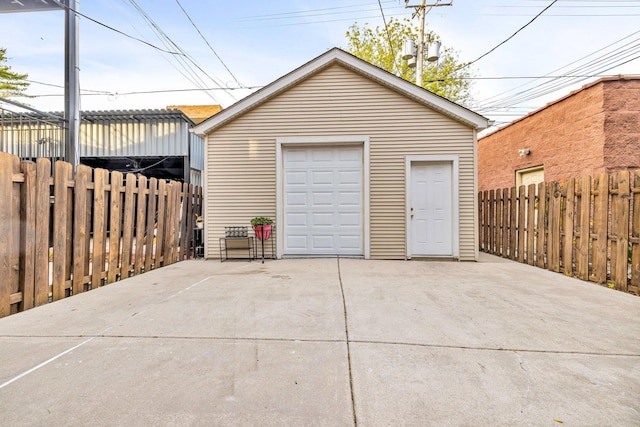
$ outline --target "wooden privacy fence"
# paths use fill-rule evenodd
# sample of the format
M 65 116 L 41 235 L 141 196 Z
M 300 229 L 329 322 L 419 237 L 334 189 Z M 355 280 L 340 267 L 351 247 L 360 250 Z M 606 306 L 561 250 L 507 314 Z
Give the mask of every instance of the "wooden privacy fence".
M 632 172 L 625 171 L 557 182 L 553 182 L 479 192 L 480 244 L 481 251 L 602 284 L 627 292 L 639 293 L 640 285 L 640 170 Z
M 81 165 L 77 167 L 75 180 L 72 176 L 72 165 L 56 161 L 52 177 L 51 162 L 45 158 L 40 158 L 35 162 L 20 162 L 17 157 L 6 153 L 0 153 L 0 317 L 22 311 L 192 257 L 195 215 L 201 213 L 202 192 L 200 187 L 158 179 L 91 168 Z

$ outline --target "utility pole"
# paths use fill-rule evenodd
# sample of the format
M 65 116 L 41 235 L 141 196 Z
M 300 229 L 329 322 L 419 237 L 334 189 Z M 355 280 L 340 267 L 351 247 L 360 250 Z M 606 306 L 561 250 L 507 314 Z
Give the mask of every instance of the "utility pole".
M 416 85 L 422 88 L 423 78 L 423 69 L 424 47 L 424 31 L 426 11 L 426 0 L 422 0 L 421 5 L 418 10 L 420 22 L 419 31 L 419 36 L 417 49 L 416 68 Z
M 79 55 L 78 36 L 78 17 L 76 13 L 77 7 L 76 0 L 66 0 L 65 17 L 65 122 L 66 126 L 65 139 L 65 160 L 72 164 L 74 173 L 77 165 L 79 164 L 79 146 L 78 142 L 79 136 L 80 114 L 79 97 L 79 68 L 78 59 Z
M 426 4 L 426 0 L 421 0 L 421 5 L 410 5 L 409 0 L 405 0 L 405 7 L 407 8 L 411 7 L 416 9 L 416 13 L 419 17 L 420 21 L 419 28 L 419 36 L 416 48 L 416 85 L 422 87 L 423 79 L 423 69 L 424 51 L 425 45 L 424 41 L 425 27 L 425 19 L 427 12 L 427 6 L 429 10 L 434 7 L 445 6 L 452 6 L 453 0 L 444 3 L 442 0 L 435 0 L 435 2 L 431 4 Z

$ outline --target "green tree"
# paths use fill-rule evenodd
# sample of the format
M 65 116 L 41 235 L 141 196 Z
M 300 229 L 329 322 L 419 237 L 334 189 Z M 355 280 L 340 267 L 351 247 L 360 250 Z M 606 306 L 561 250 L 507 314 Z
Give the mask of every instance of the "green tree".
M 413 25 L 410 20 L 406 18 L 402 21 L 391 18 L 388 22 L 387 28 L 378 26 L 374 30 L 365 23 L 362 27 L 355 22 L 346 33 L 348 44 L 347 50 L 354 55 L 411 82 L 415 82 L 416 69 L 409 67 L 407 62 L 401 58 L 404 41 L 411 39 L 417 41 L 419 32 L 417 27 Z M 451 48 L 441 49 L 440 59 L 435 63 L 425 61 L 423 71 L 423 87 L 452 101 L 467 105 L 472 99 L 470 92 L 472 72 L 464 63 L 459 62 L 456 51 Z M 425 30 L 425 40 L 440 40 L 439 36 L 431 31 Z
M 7 60 L 6 53 L 6 48 L 0 48 L 0 97 L 8 97 L 14 95 L 19 95 L 23 93 L 29 85 L 29 83 L 25 81 L 27 74 L 21 74 L 13 72 L 10 66 L 6 65 Z

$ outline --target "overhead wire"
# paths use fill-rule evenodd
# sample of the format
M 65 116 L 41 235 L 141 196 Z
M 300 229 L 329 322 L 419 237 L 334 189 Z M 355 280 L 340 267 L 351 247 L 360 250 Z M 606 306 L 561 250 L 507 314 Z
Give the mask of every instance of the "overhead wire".
M 511 95 L 496 99 L 496 96 L 483 100 L 474 107 L 480 111 L 514 105 L 518 103 L 523 102 L 554 92 L 558 90 L 583 81 L 592 76 L 598 76 L 613 68 L 623 65 L 640 57 L 640 37 L 618 47 L 612 52 L 605 53 L 599 56 L 592 58 L 604 49 L 608 48 L 639 33 L 639 30 L 627 36 L 596 51 L 551 72 L 553 73 L 589 58 L 589 62 L 580 65 L 569 70 L 554 80 L 541 83 L 531 88 L 523 90 Z M 525 84 L 517 87 L 527 86 Z
M 127 0 L 129 2 L 152 30 L 164 46 L 172 46 L 183 53 L 183 57 L 187 57 L 185 53 L 160 27 L 135 0 Z M 195 70 L 191 67 L 187 61 L 182 58 L 177 58 L 178 65 L 191 77 L 187 77 L 184 73 L 182 74 L 196 86 L 201 88 L 205 86 L 204 82 Z M 211 94 L 207 94 L 213 99 L 217 102 Z
M 206 86 L 202 79 L 190 64 L 196 67 L 203 75 L 207 77 L 216 85 L 224 89 L 224 85 L 208 73 L 182 48 L 157 24 L 135 0 L 128 0 L 140 14 L 166 47 L 168 45 L 183 53 L 183 57 L 177 57 L 176 59 L 180 65 L 186 72 L 190 74 L 197 83 L 192 82 L 197 86 L 204 90 Z M 215 102 L 220 102 L 210 93 L 205 91 Z M 230 93 L 232 92 L 225 91 L 233 100 L 237 99 Z
M 69 10 L 73 12 L 77 15 L 82 17 L 96 24 L 104 27 L 108 29 L 124 36 L 142 43 L 155 49 L 172 55 L 184 55 L 181 53 L 164 49 L 149 42 L 131 35 L 101 22 L 70 7 L 62 2 L 58 1 L 57 3 L 62 7 Z
M 240 87 L 244 87 L 243 86 L 218 54 L 198 27 L 187 12 L 179 0 L 175 0 L 178 5 L 188 19 L 192 25 L 209 48 L 220 62 L 235 81 Z
M 465 64 L 462 68 L 467 67 L 477 62 L 483 58 L 490 54 L 500 47 L 506 43 L 531 24 L 546 11 L 554 5 L 558 0 L 554 0 L 536 15 L 531 20 L 521 27 L 510 36 L 491 49 L 474 60 L 470 62 Z
M 389 30 L 384 12 L 384 10 L 382 6 L 381 0 L 378 0 L 378 3 L 379 7 L 382 17 L 384 25 L 388 40 L 389 46 L 390 49 L 394 59 L 394 64 L 397 70 L 401 69 L 398 65 L 397 60 L 397 56 L 394 48 Z

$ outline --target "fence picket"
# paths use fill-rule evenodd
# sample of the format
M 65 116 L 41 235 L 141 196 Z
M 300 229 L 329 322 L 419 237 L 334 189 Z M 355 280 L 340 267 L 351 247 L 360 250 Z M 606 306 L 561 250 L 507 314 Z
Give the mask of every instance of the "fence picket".
M 495 251 L 495 224 L 496 220 L 495 209 L 495 194 L 494 190 L 490 190 L 489 193 L 489 243 L 488 241 L 489 249 L 489 253 L 494 255 Z
M 0 318 L 10 315 L 12 310 L 11 305 L 11 301 L 12 287 L 10 269 L 11 271 L 15 251 L 11 237 L 12 221 L 0 221 Z M 12 218 L 12 205 L 14 161 L 11 155 L 0 152 L 0 218 Z
M 147 272 L 151 270 L 154 259 L 154 246 L 155 234 L 157 194 L 157 178 L 150 178 L 148 185 L 148 204 L 146 226 L 146 242 L 144 266 L 144 271 Z
M 61 299 L 67 296 L 67 291 L 68 287 L 66 283 L 70 276 L 71 262 L 72 258 L 69 253 L 72 246 L 72 228 L 69 223 L 69 219 L 73 217 L 72 212 L 69 208 L 70 203 L 69 186 L 72 175 L 72 168 L 70 164 L 65 162 L 57 161 L 54 166 L 54 214 L 53 257 L 53 274 L 52 297 L 53 301 Z
M 518 190 L 518 211 L 517 240 L 517 260 L 520 262 L 524 262 L 525 252 L 525 234 L 526 220 L 525 216 L 526 210 L 526 196 L 525 192 L 526 188 L 524 186 L 520 186 Z
M 591 188 L 592 186 L 591 177 L 586 176 L 581 178 L 580 183 L 579 216 L 578 242 L 576 249 L 576 255 L 577 277 L 583 280 L 588 280 L 590 271 L 589 266 L 589 249 L 591 238 L 591 226 L 590 222 L 591 218 Z
M 526 238 L 526 263 L 532 266 L 534 262 L 535 242 L 535 220 L 536 188 L 535 184 L 528 184 L 526 193 L 527 203 L 526 217 L 527 215 Z
M 575 179 L 572 178 L 567 181 L 566 180 L 564 205 L 563 228 L 563 252 L 562 256 L 563 264 L 563 271 L 565 275 L 572 276 L 573 274 L 573 267 L 574 227 L 575 201 Z
M 135 196 L 135 189 L 137 182 L 136 176 L 132 174 L 127 174 L 125 187 L 124 206 L 123 232 L 122 245 L 121 270 L 121 279 L 130 277 L 132 262 L 132 250 L 134 231 L 134 224 L 135 205 L 136 201 Z
M 545 261 L 547 225 L 547 186 L 544 182 L 538 184 L 538 211 L 536 233 L 537 231 L 536 244 L 537 255 L 536 258 L 536 265 L 541 268 L 545 268 Z
M 502 201 L 503 199 L 502 208 L 502 231 L 502 243 L 501 256 L 505 258 L 509 257 L 508 256 L 509 240 L 509 188 L 502 188 Z
M 78 165 L 76 172 L 75 195 L 75 207 L 73 231 L 73 284 L 72 291 L 74 295 L 81 293 L 85 290 L 85 285 L 88 274 L 87 263 L 89 255 L 89 249 L 87 244 L 88 228 L 89 221 L 87 209 L 88 188 L 92 172 L 88 166 L 82 165 Z
M 121 274 L 120 261 L 120 248 L 122 228 L 122 191 L 123 175 L 119 172 L 111 172 L 110 195 L 110 202 L 109 217 L 110 221 L 109 230 L 109 251 L 108 264 L 107 283 L 114 283 Z
M 19 165 L 24 178 L 24 183 L 21 187 L 20 196 L 20 240 L 19 245 L 23 248 L 20 252 L 20 276 L 19 291 L 22 293 L 21 310 L 26 310 L 34 307 L 35 280 L 35 248 L 36 240 L 35 236 L 36 224 L 36 193 L 37 189 L 36 184 L 36 165 L 32 162 L 23 162 Z
M 604 284 L 607 279 L 607 258 L 608 240 L 607 236 L 608 220 L 609 178 L 608 174 L 599 174 L 594 181 L 594 204 L 593 227 L 593 232 L 595 240 L 592 244 L 593 248 L 593 266 L 591 280 L 597 283 Z
M 631 281 L 628 289 L 636 293 L 640 293 L 640 170 L 636 170 L 633 174 L 633 212 L 631 241 L 632 243 L 631 268 Z
M 618 191 L 612 191 L 611 202 L 611 216 L 616 220 L 612 221 L 611 240 L 611 280 L 614 284 L 616 289 L 626 292 L 628 289 L 628 258 L 629 236 L 629 222 L 630 194 L 629 171 L 621 171 L 613 176 L 613 189 Z
M 147 178 L 141 175 L 138 179 L 137 193 L 136 216 L 135 250 L 134 269 L 134 274 L 138 275 L 141 273 L 144 266 L 144 249 L 146 238 L 146 227 L 147 185 Z
M 50 252 L 49 231 L 51 204 L 51 190 L 50 186 L 51 168 L 51 163 L 49 159 L 39 157 L 36 161 L 36 216 L 37 220 L 35 226 L 35 252 L 34 305 L 39 306 L 49 302 L 49 294 L 50 290 L 49 281 L 49 277 L 50 265 L 49 258 Z
M 160 180 L 158 186 L 158 210 L 156 242 L 156 250 L 155 261 L 156 267 L 165 266 L 164 251 L 166 208 L 166 202 L 167 184 L 165 180 Z
M 485 220 L 483 230 L 483 239 L 485 251 L 489 250 L 489 211 L 489 193 L 490 192 L 486 191 L 482 194 L 484 195 L 483 199 L 484 203 L 483 209 L 484 215 Z
M 510 226 L 509 231 L 510 235 L 509 242 L 509 257 L 512 261 L 516 259 L 517 232 L 516 233 L 517 225 L 517 190 L 515 187 L 511 187 L 510 192 L 510 211 L 509 215 L 510 219 Z
M 560 272 L 560 240 L 561 194 L 558 182 L 548 183 L 548 199 L 549 201 L 548 214 L 547 257 L 547 268 L 552 271 L 556 272 Z
M 107 214 L 106 191 L 106 187 L 108 180 L 108 171 L 101 169 L 95 169 L 94 172 L 93 223 L 93 248 L 91 260 L 92 264 L 91 275 L 91 288 L 94 289 L 103 285 L 103 273 L 105 273 L 106 232 L 106 218 Z

